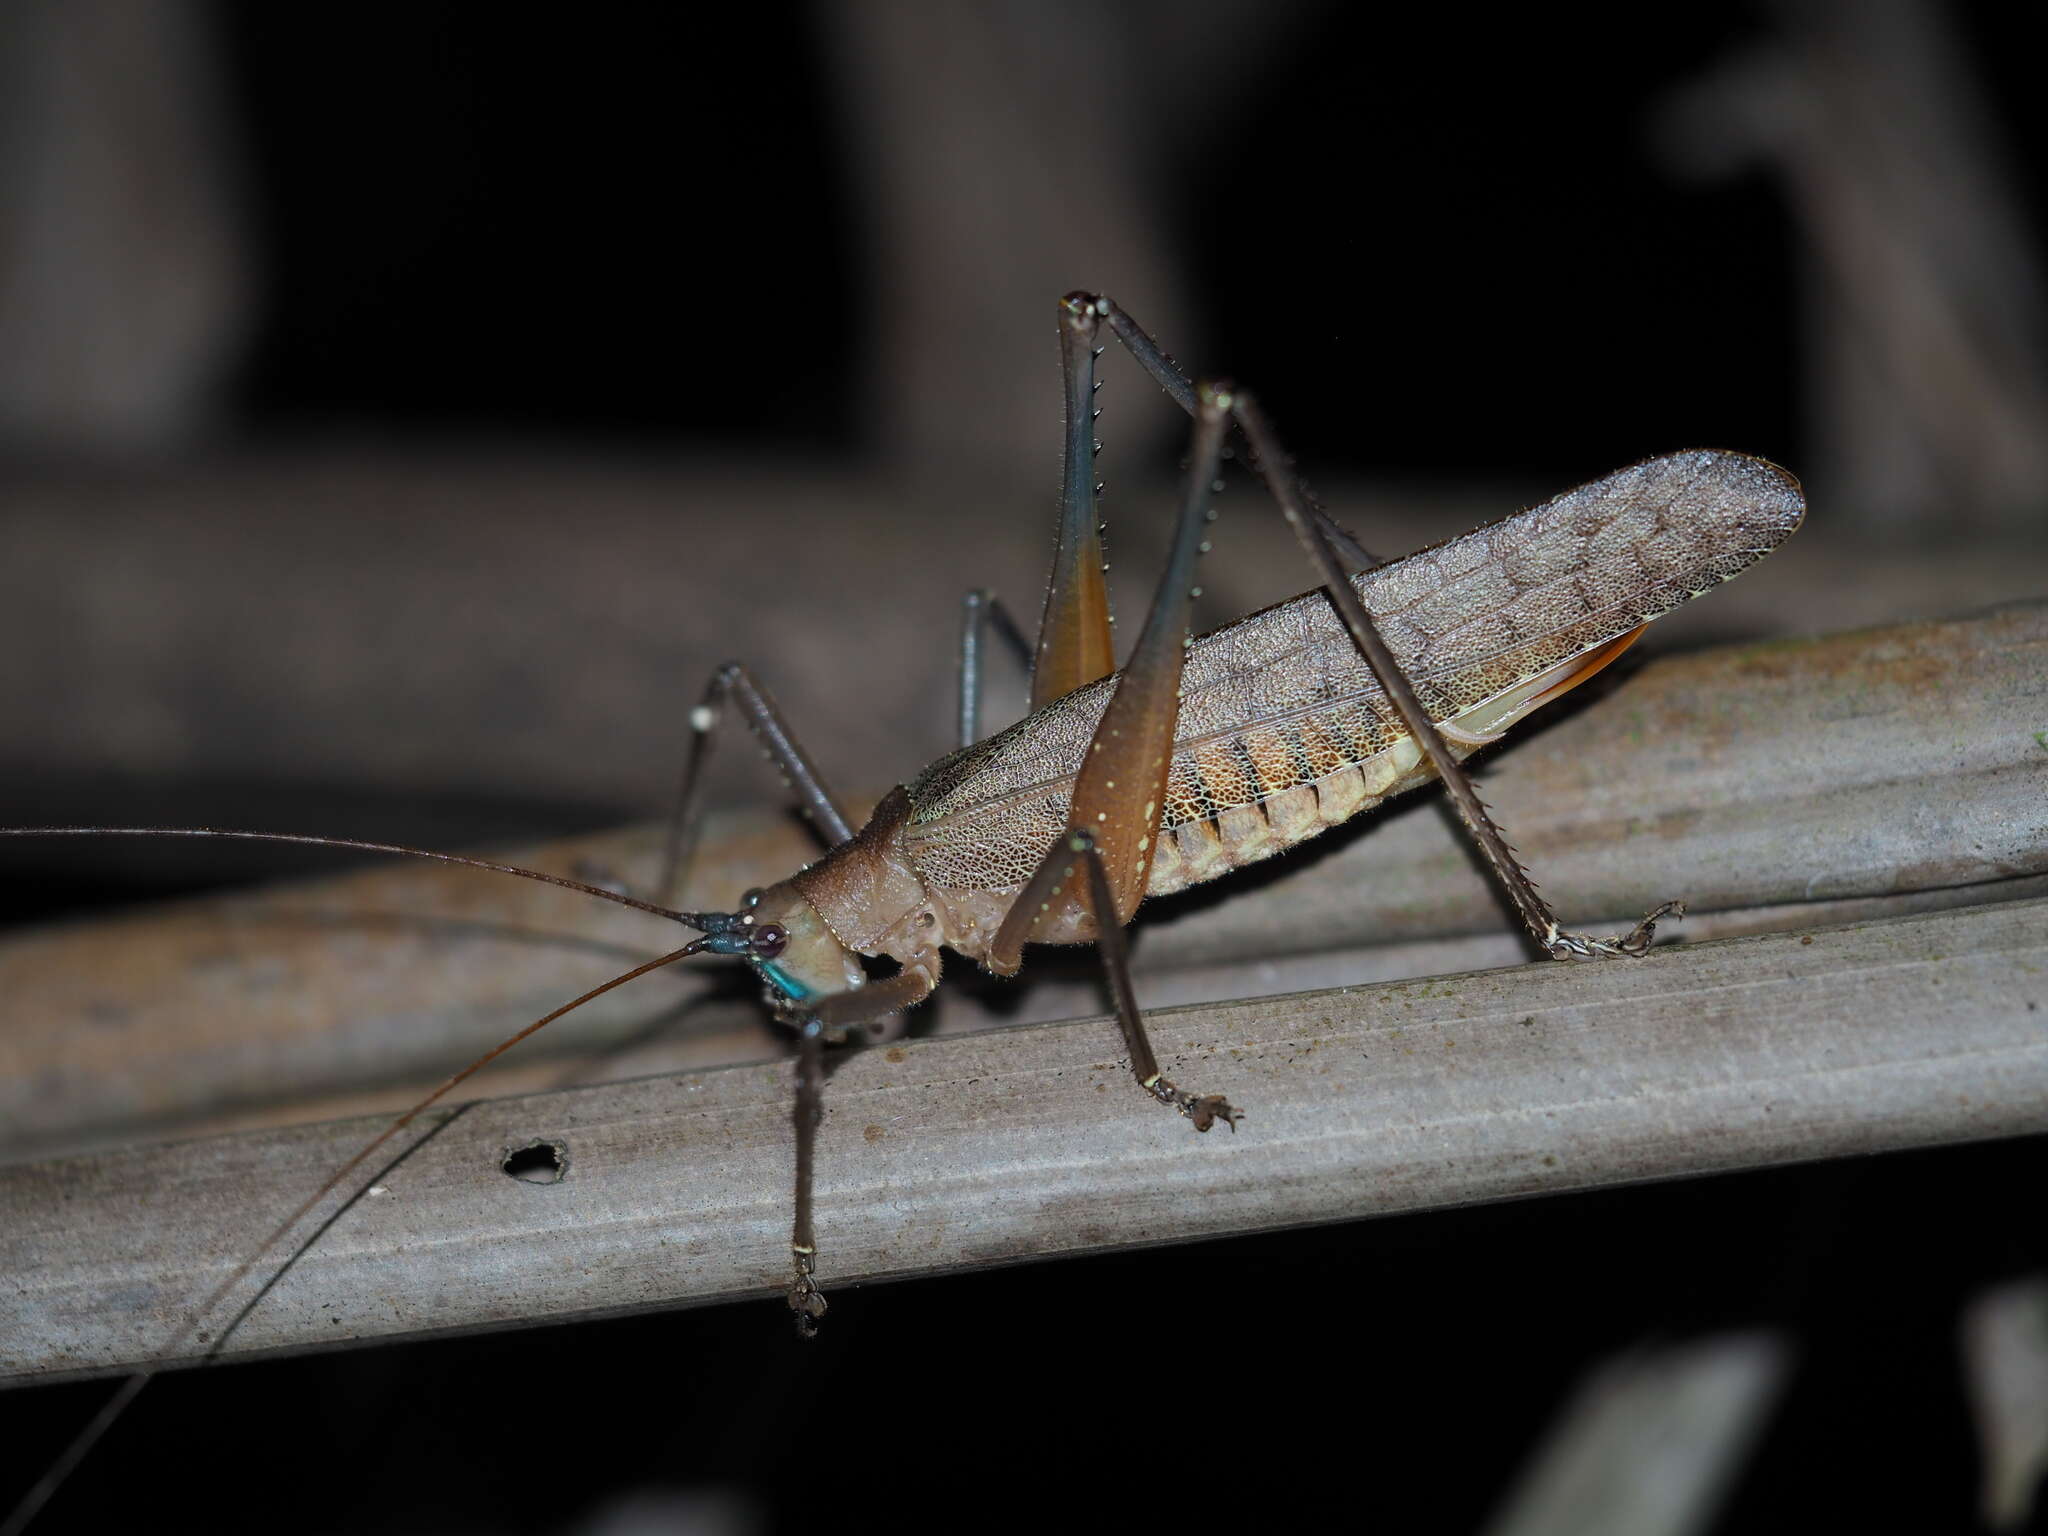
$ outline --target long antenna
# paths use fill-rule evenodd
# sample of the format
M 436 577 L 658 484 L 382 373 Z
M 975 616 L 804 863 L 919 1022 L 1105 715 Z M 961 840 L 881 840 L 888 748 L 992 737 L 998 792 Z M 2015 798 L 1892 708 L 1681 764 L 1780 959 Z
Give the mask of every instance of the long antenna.
M 311 1211 L 381 1147 L 435 1103 L 496 1058 L 553 1021 L 627 982 L 707 949 L 714 942 L 706 936 L 642 964 L 587 991 L 519 1030 L 451 1076 L 397 1117 L 331 1174 L 321 1186 L 298 1206 L 194 1309 L 160 1353 L 166 1359 L 182 1348 L 219 1304 Z M 132 1373 L 70 1443 L 0 1525 L 0 1536 L 19 1536 L 159 1370 L 151 1366 Z M 0 829 L 0 835 L 49 835 L 82 832 L 125 834 L 218 835 L 319 843 L 377 851 L 420 853 L 413 849 L 335 839 L 227 832 L 183 833 L 173 829 Z M 602 895 L 612 895 L 594 887 L 490 862 L 428 853 L 426 857 L 533 877 Z M 648 903 L 616 898 L 661 915 L 680 916 Z M 218 1336 L 207 1354 L 218 1354 L 231 1329 Z
M 520 877 L 550 884 L 676 921 L 688 923 L 689 914 L 605 888 L 561 876 L 489 860 L 395 844 L 323 836 L 202 827 L 49 826 L 45 827 L 0 827 L 0 836 L 25 838 L 36 837 L 93 836 L 215 838 L 306 845 L 411 857 Z

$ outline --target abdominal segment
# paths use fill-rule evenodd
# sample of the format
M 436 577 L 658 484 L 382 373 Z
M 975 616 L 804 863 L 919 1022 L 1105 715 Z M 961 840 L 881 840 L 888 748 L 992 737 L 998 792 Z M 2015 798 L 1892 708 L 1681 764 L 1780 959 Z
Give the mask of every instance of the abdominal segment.
M 1378 753 L 1315 778 L 1274 786 L 1259 782 L 1257 763 L 1285 760 L 1270 750 L 1277 743 L 1236 740 L 1224 751 L 1234 760 L 1212 777 L 1202 772 L 1201 752 L 1176 755 L 1159 843 L 1148 886 L 1148 895 L 1164 895 L 1217 877 L 1237 867 L 1269 857 L 1339 824 L 1432 776 L 1413 737 L 1402 736 Z M 1222 804 L 1216 789 L 1222 787 L 1231 800 Z M 1267 746 L 1266 753 L 1243 749 L 1253 745 Z
M 1219 876 L 1238 867 L 1276 854 L 1435 776 L 1415 738 L 1404 733 L 1383 699 L 1358 705 L 1184 745 L 1172 763 L 1159 843 L 1146 893 L 1161 896 Z M 1458 760 L 1495 740 L 1526 713 L 1566 692 L 1603 669 L 1641 635 L 1642 626 L 1583 655 L 1572 658 L 1439 724 L 1451 756 Z

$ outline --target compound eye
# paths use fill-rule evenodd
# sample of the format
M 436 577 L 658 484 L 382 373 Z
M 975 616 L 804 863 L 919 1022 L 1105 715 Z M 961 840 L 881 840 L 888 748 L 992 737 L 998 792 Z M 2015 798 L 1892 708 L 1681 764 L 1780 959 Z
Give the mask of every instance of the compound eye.
M 778 924 L 763 924 L 755 930 L 751 938 L 751 947 L 756 957 L 764 959 L 772 959 L 780 955 L 786 947 L 788 939 L 787 931 Z

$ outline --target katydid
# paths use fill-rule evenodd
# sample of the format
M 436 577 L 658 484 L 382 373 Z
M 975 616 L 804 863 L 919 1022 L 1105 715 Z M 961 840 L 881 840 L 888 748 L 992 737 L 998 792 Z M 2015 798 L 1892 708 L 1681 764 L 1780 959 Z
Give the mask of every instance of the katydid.
M 388 1138 L 511 1044 L 611 987 L 696 953 L 741 958 L 758 974 L 769 1010 L 796 1037 L 796 1179 L 788 1301 L 806 1334 L 824 1313 L 810 1194 L 828 1048 L 887 1036 L 938 981 L 943 948 L 1010 975 L 1030 942 L 1097 944 L 1134 1078 L 1145 1093 L 1204 1130 L 1242 1118 L 1224 1094 L 1184 1089 L 1162 1074 L 1129 980 L 1122 931 L 1145 896 L 1178 890 L 1282 851 L 1432 778 L 1440 778 L 1484 860 L 1543 953 L 1558 960 L 1640 956 L 1680 901 L 1664 902 L 1618 938 L 1570 933 L 1539 894 L 1458 764 L 1528 714 L 1606 668 L 1655 618 L 1744 570 L 1796 530 L 1805 510 L 1797 481 L 1771 463 L 1738 454 L 1699 450 L 1649 460 L 1396 562 L 1377 563 L 1303 492 L 1254 398 L 1225 383 L 1191 384 L 1143 330 L 1109 299 L 1077 292 L 1060 303 L 1067 423 L 1061 514 L 1052 572 L 1035 647 L 989 593 L 970 593 L 962 649 L 959 748 L 887 794 L 864 828 L 855 829 L 759 682 L 737 662 L 719 668 L 699 706 L 659 889 L 642 896 L 478 859 L 361 841 L 199 828 L 5 828 L 0 835 L 193 835 L 312 842 L 438 859 L 560 883 L 678 921 L 698 936 L 549 1013 L 443 1083 L 334 1174 L 194 1312 L 163 1353 L 176 1355 L 219 1301 Z M 1114 667 L 1093 472 L 1094 370 L 1105 328 L 1195 418 L 1193 445 L 1172 550 L 1142 631 L 1121 671 Z M 738 708 L 831 846 L 823 858 L 725 912 L 685 912 L 668 905 L 693 841 L 706 762 L 722 718 Z M 1234 432 L 1308 555 L 1320 586 L 1194 640 L 1187 633 L 1199 557 L 1209 549 L 1212 492 Z M 982 644 L 990 625 L 1031 655 L 1031 713 L 1008 729 L 978 740 Z M 15 1531 L 107 1424 L 105 1412 L 5 1529 Z M 870 981 L 862 957 L 893 959 L 895 974 Z

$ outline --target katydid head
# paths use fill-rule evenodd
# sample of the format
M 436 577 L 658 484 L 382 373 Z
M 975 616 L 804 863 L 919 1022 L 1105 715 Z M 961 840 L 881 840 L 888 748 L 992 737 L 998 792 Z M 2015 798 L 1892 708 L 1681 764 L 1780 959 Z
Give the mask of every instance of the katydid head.
M 863 984 L 866 976 L 855 956 L 842 946 L 810 903 L 787 881 L 765 889 L 747 892 L 735 913 L 682 913 L 683 921 L 705 933 L 700 952 L 738 956 L 746 960 L 766 985 L 769 997 L 779 1012 L 799 1012 L 819 997 L 849 991 Z

